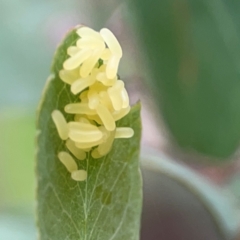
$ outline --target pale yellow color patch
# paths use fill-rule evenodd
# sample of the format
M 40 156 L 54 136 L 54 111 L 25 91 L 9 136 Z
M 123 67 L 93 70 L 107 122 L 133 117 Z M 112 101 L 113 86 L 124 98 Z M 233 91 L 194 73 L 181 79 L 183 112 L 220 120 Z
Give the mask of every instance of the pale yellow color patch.
M 88 103 L 73 103 L 66 105 L 64 109 L 66 113 L 75 114 L 81 114 L 92 115 L 96 115 L 96 111 L 92 109 L 89 108 Z
M 113 57 L 110 57 L 109 61 L 108 61 L 106 70 L 106 74 L 109 79 L 111 79 L 115 77 L 116 77 L 117 72 L 120 60 L 120 58 L 116 56 L 111 56 Z
M 58 132 L 59 136 L 62 140 L 66 140 L 68 137 L 68 131 L 69 133 L 68 125 L 62 113 L 58 110 L 54 110 L 51 115 L 53 120 L 53 122 L 54 122 Z
M 78 160 L 82 160 L 86 159 L 86 155 L 85 151 L 84 151 L 81 149 L 77 148 L 75 144 L 72 140 L 68 139 L 66 142 L 66 145 L 68 149 Z
M 82 27 L 80 28 L 75 32 L 79 35 L 79 36 L 83 38 L 84 37 L 88 37 L 90 38 L 102 40 L 102 38 L 100 34 L 101 33 L 99 33 L 96 31 L 88 27 Z
M 100 140 L 103 136 L 102 132 L 98 129 L 98 127 L 91 124 L 89 124 L 78 122 L 70 122 L 68 123 L 69 127 L 69 138 L 74 141 L 80 143 L 89 143 L 94 142 Z M 87 146 L 86 148 L 88 148 Z
M 117 129 L 116 127 L 115 138 L 131 138 L 134 134 L 134 132 L 132 128 L 126 127 L 118 127 Z
M 115 131 L 111 131 L 113 132 L 109 132 L 109 134 L 107 138 L 103 143 L 99 145 L 97 149 L 98 149 L 99 154 L 102 156 L 106 155 L 111 150 L 114 139 L 115 133 Z
M 71 71 L 62 69 L 62 70 L 59 71 L 59 76 L 61 79 L 61 80 L 70 85 L 78 78 L 79 78 L 79 70 L 77 69 Z
M 72 56 L 79 52 L 80 50 L 78 47 L 74 46 L 70 46 L 67 50 L 67 54 L 70 56 Z
M 127 108 L 124 108 L 118 111 L 114 111 L 112 114 L 113 117 L 115 121 L 117 121 L 124 117 L 125 116 L 129 113 L 131 108 L 130 107 L 129 105 Z
M 85 50 L 82 50 L 78 52 L 74 55 L 68 59 L 63 63 L 63 66 L 65 70 L 72 70 L 78 67 L 79 66 L 92 55 L 92 50 L 87 49 L 83 49 Z
M 106 129 L 110 131 L 113 131 L 115 128 L 116 127 L 115 122 L 112 115 L 108 109 L 108 108 L 101 104 L 99 104 L 96 109 L 97 113 L 102 121 Z
M 111 52 L 119 58 L 123 57 L 122 56 L 122 49 L 118 41 L 114 35 L 109 29 L 105 28 L 104 28 L 100 30 L 100 33 L 102 37 L 108 46 Z
M 77 171 L 73 171 L 71 174 L 71 178 L 76 181 L 85 181 L 87 178 L 87 172 L 84 170 L 75 170 Z
M 66 168 L 70 173 L 77 170 L 78 168 L 78 167 L 75 161 L 71 155 L 69 153 L 65 152 L 61 151 L 63 152 L 59 152 L 58 157 L 59 159 Z
M 91 156 L 95 159 L 97 159 L 103 157 L 103 156 L 99 154 L 101 153 L 99 153 L 97 148 L 96 148 L 92 151 Z
M 81 92 L 85 89 L 93 84 L 94 84 L 95 81 L 96 80 L 90 77 L 86 77 L 88 78 L 83 78 L 79 79 L 72 83 L 71 88 L 71 92 L 76 95 L 77 94 Z

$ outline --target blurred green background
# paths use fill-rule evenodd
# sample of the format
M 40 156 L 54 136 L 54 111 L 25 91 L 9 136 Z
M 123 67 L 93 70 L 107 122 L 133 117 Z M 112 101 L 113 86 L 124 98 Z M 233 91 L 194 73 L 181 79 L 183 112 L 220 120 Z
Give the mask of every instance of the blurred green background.
M 1 135 L 0 148 L 0 240 L 21 240 L 36 239 L 36 235 L 34 215 L 34 209 L 36 204 L 34 199 L 35 191 L 34 163 L 35 147 L 35 118 L 37 105 L 47 77 L 48 77 L 52 57 L 57 45 L 60 41 L 68 29 L 77 24 L 82 23 L 91 24 L 89 13 L 93 10 L 90 4 L 77 1 L 44 1 L 16 0 L 12 1 L 4 0 L 0 2 L 0 70 L 1 74 L 0 83 L 0 131 Z
M 57 45 L 71 27 L 81 23 L 89 26 L 98 30 L 102 27 L 109 27 L 115 34 L 119 40 L 124 50 L 124 57 L 120 67 L 120 73 L 126 84 L 131 96 L 131 101 L 135 102 L 140 98 L 143 105 L 142 115 L 143 119 L 143 135 L 142 144 L 143 148 L 150 147 L 160 150 L 180 162 L 188 160 L 187 165 L 219 187 L 229 190 L 228 194 L 235 199 L 239 208 L 238 199 L 240 195 L 239 164 L 236 156 L 233 163 L 218 166 L 206 164 L 208 158 L 200 156 L 186 154 L 182 149 L 172 144 L 168 135 L 168 130 L 165 128 L 149 86 L 146 84 L 152 75 L 147 67 L 146 59 L 151 61 L 138 44 L 133 27 L 137 20 L 126 4 L 113 0 L 66 1 L 46 0 L 41 1 L 19 0 L 10 1 L 2 0 L 0 4 L 0 70 L 1 74 L 0 87 L 0 151 L 0 240 L 29 240 L 36 239 L 36 233 L 34 219 L 34 209 L 36 205 L 34 198 L 35 185 L 34 172 L 34 162 L 35 148 L 34 144 L 35 132 L 35 120 L 36 110 L 41 93 L 49 73 L 52 57 Z M 183 190 L 176 179 L 174 183 L 166 176 L 160 177 L 161 185 L 156 184 L 159 188 L 159 192 L 167 196 L 165 200 L 161 200 L 161 195 L 155 196 L 156 190 L 148 194 L 144 205 L 143 226 L 144 231 L 142 235 L 144 240 L 150 219 L 147 215 L 148 209 L 159 214 L 156 221 L 159 221 L 159 226 L 163 226 L 163 231 L 147 240 L 156 239 L 160 236 L 167 240 L 173 240 L 177 237 L 170 234 L 176 227 L 173 223 L 176 219 L 189 225 L 179 231 L 182 235 L 177 240 L 198 239 L 202 238 L 194 238 L 199 232 L 206 231 L 206 235 L 201 239 L 226 239 L 219 236 L 213 219 L 207 211 L 202 215 L 199 229 L 194 228 L 195 215 L 187 219 L 187 214 L 181 210 L 187 207 L 187 212 L 195 209 L 196 215 L 205 206 L 195 204 L 200 202 L 198 197 L 193 194 L 189 197 L 190 190 Z M 145 181 L 152 187 L 157 187 L 151 181 L 150 177 L 146 177 Z M 164 18 L 159 18 L 163 20 L 162 29 L 168 26 L 171 33 L 171 24 L 164 25 Z M 168 198 L 174 198 L 173 207 L 169 205 Z M 209 225 L 204 225 L 204 218 L 210 221 Z M 167 89 L 169 85 L 159 84 Z M 181 202 L 176 198 L 181 194 Z M 161 12 L 166 11 L 163 4 Z M 191 229 L 192 235 L 186 233 Z M 162 203 L 158 205 L 150 202 Z M 178 40 L 181 44 L 182 39 L 174 39 Z M 166 37 L 163 41 L 169 41 Z M 234 220 L 234 226 L 238 223 Z M 201 165 L 198 160 L 202 160 Z M 156 209 L 151 209 L 156 205 Z

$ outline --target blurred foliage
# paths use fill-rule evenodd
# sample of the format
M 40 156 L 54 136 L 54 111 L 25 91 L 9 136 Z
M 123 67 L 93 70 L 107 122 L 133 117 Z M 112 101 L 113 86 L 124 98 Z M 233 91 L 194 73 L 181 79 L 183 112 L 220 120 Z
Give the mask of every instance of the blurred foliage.
M 1 134 L 0 145 L 0 174 L 1 178 L 0 185 L 0 190 L 1 194 L 0 199 L 0 211 L 5 207 L 21 207 L 28 208 L 33 206 L 34 194 L 34 184 L 35 186 L 34 177 L 34 148 L 35 128 L 34 119 L 29 110 L 23 109 L 11 108 L 2 112 L 0 118 L 0 130 Z
M 173 0 L 154 1 L 132 0 L 132 8 L 135 13 L 139 36 L 145 51 L 151 77 L 152 88 L 166 123 L 179 145 L 186 149 L 191 148 L 205 154 L 221 158 L 227 157 L 233 153 L 239 145 L 240 135 L 240 43 L 239 11 L 240 3 L 234 0 L 213 1 L 205 0 L 185 0 L 181 1 Z

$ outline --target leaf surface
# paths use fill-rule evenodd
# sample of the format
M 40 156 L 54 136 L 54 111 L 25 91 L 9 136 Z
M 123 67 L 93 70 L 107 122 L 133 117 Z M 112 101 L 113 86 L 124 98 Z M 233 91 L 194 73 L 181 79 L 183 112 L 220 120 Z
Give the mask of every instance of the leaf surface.
M 71 115 L 65 114 L 63 109 L 66 104 L 77 101 L 78 97 L 71 94 L 69 86 L 65 84 L 59 79 L 58 72 L 62 67 L 63 61 L 67 58 L 66 51 L 67 47 L 74 44 L 78 37 L 73 29 L 66 37 L 59 47 L 55 55 L 52 67 L 52 73 L 47 82 L 40 104 L 37 126 L 38 132 L 37 143 L 38 147 L 36 172 L 37 174 L 37 215 L 40 239 L 62 240 L 63 239 L 74 240 L 78 239 L 83 240 L 111 240 L 124 239 L 135 240 L 139 239 L 140 218 L 142 202 L 142 185 L 138 160 L 139 154 L 141 130 L 140 111 L 140 104 L 136 104 L 127 116 L 117 122 L 117 126 L 128 126 L 133 128 L 135 133 L 132 139 L 123 139 L 115 140 L 111 152 L 107 155 L 100 159 L 94 159 L 88 154 L 86 160 L 80 161 L 75 159 L 80 169 L 85 169 L 88 173 L 87 181 L 81 182 L 72 181 L 70 175 L 57 157 L 58 152 L 67 150 L 64 143 L 59 137 L 51 117 L 52 110 L 59 109 L 65 116 L 68 121 L 72 119 Z

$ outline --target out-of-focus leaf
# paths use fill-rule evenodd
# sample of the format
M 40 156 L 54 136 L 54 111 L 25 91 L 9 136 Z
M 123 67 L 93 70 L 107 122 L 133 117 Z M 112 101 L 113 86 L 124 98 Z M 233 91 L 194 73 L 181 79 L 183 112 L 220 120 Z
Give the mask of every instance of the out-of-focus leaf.
M 34 145 L 33 141 L 35 132 L 34 119 L 34 112 L 21 108 L 13 107 L 0 112 L 0 131 L 1 135 L 0 144 L 0 193 L 0 209 L 8 207 L 10 208 L 18 206 L 21 207 L 33 207 L 34 195 L 34 164 L 33 160 L 34 152 Z
M 215 0 L 186 0 L 182 1 L 172 0 L 153 1 L 137 0 L 131 0 L 132 8 L 135 12 L 136 22 L 140 40 L 142 40 L 145 57 L 148 61 L 149 70 L 151 74 L 152 84 L 158 104 L 166 123 L 179 145 L 187 149 L 192 148 L 202 153 L 222 158 L 229 156 L 235 151 L 239 144 L 240 138 L 240 49 L 239 1 Z
M 70 88 L 59 79 L 58 72 L 62 67 L 63 62 L 67 57 L 66 50 L 69 46 L 74 44 L 78 38 L 74 29 L 66 37 L 56 52 L 52 69 L 52 75 L 49 79 L 43 95 L 40 106 L 37 126 L 39 133 L 37 140 L 38 147 L 37 162 L 37 179 L 38 223 L 40 239 L 50 239 L 54 240 L 65 239 L 87 239 L 91 240 L 102 239 L 121 239 L 137 240 L 139 237 L 139 230 L 142 199 L 142 187 L 138 160 L 141 130 L 140 113 L 140 104 L 134 106 L 128 115 L 117 123 L 118 126 L 129 126 L 133 128 L 135 133 L 133 138 L 129 139 L 115 140 L 113 147 L 110 153 L 101 159 L 93 159 L 89 154 L 86 160 L 82 161 L 76 161 L 81 169 L 86 169 L 88 173 L 88 179 L 84 182 L 78 182 L 71 180 L 70 175 L 57 157 L 58 151 L 66 151 L 64 142 L 60 140 L 53 122 L 51 118 L 51 114 L 54 109 L 59 109 L 65 116 L 67 120 L 71 120 L 72 116 L 65 114 L 63 108 L 67 103 L 76 101 L 78 97 L 70 93 Z
M 220 234 L 223 236 L 223 239 L 234 239 L 239 231 L 240 217 L 239 205 L 235 197 L 226 189 L 221 189 L 208 181 L 196 173 L 186 166 L 182 164 L 176 162 L 172 160 L 160 153 L 153 150 L 143 152 L 141 156 L 142 164 L 143 169 L 146 169 L 168 177 L 184 187 L 199 199 L 199 200 L 204 206 L 211 215 L 214 222 L 215 222 Z

